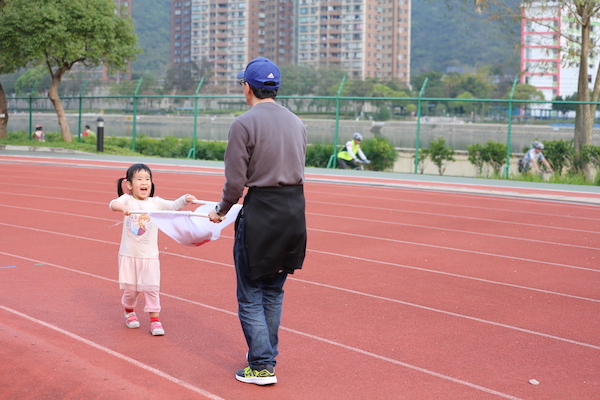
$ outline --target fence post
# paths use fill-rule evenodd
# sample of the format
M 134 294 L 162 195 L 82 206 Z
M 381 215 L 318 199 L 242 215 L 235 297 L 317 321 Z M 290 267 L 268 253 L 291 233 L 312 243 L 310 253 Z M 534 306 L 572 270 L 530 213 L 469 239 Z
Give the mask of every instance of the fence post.
M 417 114 L 417 127 L 415 147 L 415 166 L 414 173 L 417 174 L 418 172 L 419 159 L 420 145 L 420 135 L 421 113 L 422 108 L 421 103 L 423 94 L 426 86 L 428 82 L 428 76 L 423 83 L 418 96 L 417 107 L 418 105 Z
M 79 109 L 78 128 L 78 142 L 81 142 L 81 133 L 82 113 L 82 96 L 88 82 L 88 80 L 85 80 L 82 88 L 79 94 Z
M 339 131 L 339 123 L 340 101 L 340 97 L 344 84 L 345 84 L 346 76 L 343 76 L 339 89 L 337 93 L 336 108 L 336 113 L 335 132 L 334 137 L 333 154 L 331 155 L 326 168 L 336 168 L 337 154 L 338 137 Z
M 136 143 L 136 131 L 137 109 L 137 104 L 138 92 L 142 82 L 142 78 L 140 78 L 137 86 L 133 96 L 133 117 L 132 138 L 132 151 L 135 151 Z
M 32 116 L 32 100 L 33 92 L 37 83 L 37 80 L 35 80 L 30 91 L 29 98 L 29 140 L 32 140 L 33 125 Z
M 504 178 L 508 178 L 509 176 L 510 161 L 511 147 L 512 122 L 513 95 L 518 81 L 518 77 L 514 80 L 509 97 L 508 120 L 507 144 L 506 163 L 504 169 Z
M 197 129 L 198 107 L 198 94 L 204 80 L 204 77 L 202 77 L 201 80 L 198 85 L 194 95 L 195 96 L 194 103 L 194 117 L 193 140 L 193 145 L 189 152 L 187 158 L 189 159 L 193 154 L 193 159 L 197 158 L 196 157 L 196 151 Z

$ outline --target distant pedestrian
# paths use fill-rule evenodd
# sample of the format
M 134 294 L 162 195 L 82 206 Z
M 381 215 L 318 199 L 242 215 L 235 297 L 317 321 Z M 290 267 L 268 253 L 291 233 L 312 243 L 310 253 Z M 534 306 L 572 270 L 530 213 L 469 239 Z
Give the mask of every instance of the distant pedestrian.
M 94 134 L 93 130 L 92 132 L 89 125 L 85 125 L 85 129 L 82 133 L 82 136 L 86 137 L 87 136 Z
M 109 205 L 110 209 L 124 214 L 122 234 L 118 258 L 119 278 L 120 288 L 124 290 L 121 302 L 124 307 L 125 323 L 128 328 L 140 328 L 140 323 L 135 312 L 139 292 L 144 293 L 145 303 L 144 311 L 149 313 L 150 319 L 150 331 L 153 336 L 165 335 L 165 331 L 160 321 L 159 314 L 161 310 L 159 293 L 160 287 L 160 268 L 158 242 L 158 227 L 147 214 L 129 214 L 133 210 L 181 210 L 189 203 L 197 200 L 194 196 L 187 194 L 174 201 L 165 200 L 159 197 L 154 197 L 154 186 L 150 169 L 145 164 L 134 164 L 128 168 L 125 176 L 117 181 L 117 190 L 119 198 L 112 200 Z
M 35 130 L 32 134 L 33 139 L 41 142 L 45 142 L 45 134 L 42 129 L 42 125 L 36 125 Z

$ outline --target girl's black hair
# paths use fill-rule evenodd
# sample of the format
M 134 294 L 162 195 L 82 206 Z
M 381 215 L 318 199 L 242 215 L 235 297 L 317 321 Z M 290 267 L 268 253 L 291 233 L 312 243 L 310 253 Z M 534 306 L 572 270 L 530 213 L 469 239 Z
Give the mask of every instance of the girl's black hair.
M 150 176 L 151 181 L 152 179 L 152 173 L 148 166 L 141 164 L 134 164 L 128 168 L 125 177 L 119 178 L 116 183 L 117 183 L 117 191 L 119 196 L 124 195 L 123 184 L 123 180 L 131 182 L 134 174 L 139 171 L 146 171 Z M 154 183 L 152 182 L 151 192 L 150 193 L 150 197 L 153 197 L 155 189 Z

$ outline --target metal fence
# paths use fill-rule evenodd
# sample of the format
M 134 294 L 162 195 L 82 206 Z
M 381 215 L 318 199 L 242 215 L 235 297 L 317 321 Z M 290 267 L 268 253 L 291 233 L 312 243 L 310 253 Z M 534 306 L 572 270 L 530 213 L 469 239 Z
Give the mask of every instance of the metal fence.
M 477 173 L 467 160 L 467 146 L 477 143 L 484 145 L 490 141 L 505 143 L 507 147 L 505 175 L 515 169 L 515 158 L 535 140 L 572 140 L 574 136 L 574 111 L 554 111 L 552 102 L 513 100 L 512 95 L 507 99 L 466 99 L 426 98 L 422 96 L 427 81 L 416 98 L 374 98 L 341 96 L 343 80 L 336 96 L 278 96 L 277 101 L 299 115 L 306 125 L 309 144 L 322 143 L 333 143 L 335 149 L 351 138 L 354 132 L 360 132 L 366 139 L 377 136 L 386 138 L 397 148 L 400 157 L 393 170 L 399 172 L 438 174 L 438 170 L 431 164 L 419 167 L 419 149 L 427 148 L 430 142 L 441 137 L 455 152 L 456 161 L 446 169 L 446 175 L 473 176 Z M 193 145 L 188 156 L 195 157 L 197 140 L 227 140 L 228 126 L 236 115 L 248 109 L 243 96 L 221 95 L 201 95 L 201 81 L 193 95 L 143 95 L 138 93 L 139 83 L 133 95 L 117 95 L 85 94 L 85 83 L 77 96 L 60 96 L 75 140 L 82 140 L 83 125 L 90 125 L 94 131 L 99 117 L 104 120 L 104 136 L 120 136 L 131 137 L 133 151 L 139 135 L 154 137 L 176 136 L 193 138 Z M 34 124 L 42 124 L 46 132 L 60 130 L 52 104 L 47 96 L 33 96 L 33 87 L 29 96 L 8 96 L 9 114 L 8 131 L 23 130 L 32 132 Z M 593 130 L 593 145 L 600 146 L 600 126 L 596 124 Z M 558 101 L 553 103 L 574 106 L 577 102 Z M 334 161 L 328 167 L 335 167 Z

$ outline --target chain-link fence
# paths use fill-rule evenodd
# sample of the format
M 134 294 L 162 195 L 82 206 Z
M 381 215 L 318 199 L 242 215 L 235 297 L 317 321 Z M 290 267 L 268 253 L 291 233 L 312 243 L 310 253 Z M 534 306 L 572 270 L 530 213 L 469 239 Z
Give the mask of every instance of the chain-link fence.
M 358 131 L 365 138 L 384 137 L 398 150 L 399 158 L 393 169 L 397 172 L 439 174 L 441 170 L 429 160 L 414 156 L 442 138 L 445 145 L 454 151 L 453 161 L 447 161 L 443 171 L 444 175 L 475 176 L 482 173 L 468 159 L 468 147 L 475 144 L 485 145 L 491 142 L 503 143 L 507 149 L 505 173 L 516 172 L 516 163 L 520 155 L 533 141 L 574 140 L 574 111 L 552 105 L 558 103 L 574 109 L 576 102 L 548 102 L 516 100 L 467 99 L 398 98 L 346 97 L 340 96 L 343 81 L 336 96 L 278 96 L 277 101 L 299 115 L 306 125 L 309 144 L 330 143 L 338 149 Z M 87 124 L 94 130 L 101 116 L 104 124 L 104 136 L 131 137 L 134 151 L 136 137 L 143 135 L 150 137 L 186 137 L 198 140 L 227 140 L 229 126 L 234 117 L 248 109 L 243 96 L 201 95 L 201 81 L 193 95 L 160 95 L 138 94 L 139 85 L 131 95 L 101 95 L 96 88 L 92 94 L 85 94 L 85 84 L 78 95 L 61 97 L 71 131 L 75 140 L 81 140 L 80 133 Z M 34 125 L 41 124 L 46 132 L 60 131 L 52 103 L 47 96 L 35 95 L 27 96 L 8 96 L 9 114 L 8 131 L 32 131 Z M 600 126 L 595 124 L 592 133 L 592 145 L 600 146 Z M 189 153 L 195 155 L 195 147 Z

